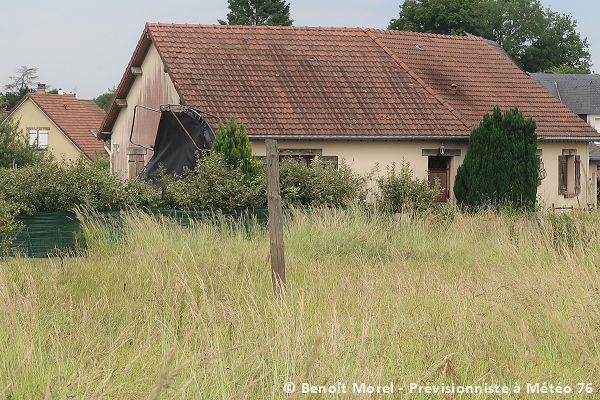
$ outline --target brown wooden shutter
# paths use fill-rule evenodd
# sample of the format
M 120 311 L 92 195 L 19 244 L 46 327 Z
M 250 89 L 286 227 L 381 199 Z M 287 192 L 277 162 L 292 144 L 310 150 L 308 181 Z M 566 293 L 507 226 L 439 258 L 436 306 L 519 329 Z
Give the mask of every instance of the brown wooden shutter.
M 567 156 L 563 155 L 559 156 L 559 194 L 563 195 L 567 193 L 566 180 L 566 166 Z
M 128 162 L 129 166 L 128 168 L 129 172 L 129 178 L 133 179 L 137 178 L 142 171 L 144 166 L 144 154 L 133 154 L 129 156 Z
M 580 194 L 581 190 L 581 170 L 580 165 L 581 163 L 579 154 L 574 156 L 575 160 L 575 194 Z

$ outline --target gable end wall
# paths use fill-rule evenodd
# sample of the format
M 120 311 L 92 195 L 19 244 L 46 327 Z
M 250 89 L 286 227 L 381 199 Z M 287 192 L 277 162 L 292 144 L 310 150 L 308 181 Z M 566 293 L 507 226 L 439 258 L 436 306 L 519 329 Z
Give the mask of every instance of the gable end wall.
M 127 153 L 127 147 L 136 147 L 129 142 L 133 120 L 134 109 L 137 104 L 156 109 L 162 104 L 179 104 L 179 96 L 169 76 L 164 70 L 164 65 L 155 46 L 151 44 L 141 66 L 143 74 L 136 77 L 127 95 L 127 107 L 121 108 L 118 116 L 113 127 L 111 142 L 113 154 L 113 172 L 123 178 L 127 177 L 128 164 Z M 132 140 L 149 148 L 154 142 L 160 117 L 159 113 L 138 107 L 136 113 L 135 123 Z M 146 155 L 145 163 L 152 157 L 153 151 L 149 150 Z M 120 151 L 115 151 L 117 144 Z

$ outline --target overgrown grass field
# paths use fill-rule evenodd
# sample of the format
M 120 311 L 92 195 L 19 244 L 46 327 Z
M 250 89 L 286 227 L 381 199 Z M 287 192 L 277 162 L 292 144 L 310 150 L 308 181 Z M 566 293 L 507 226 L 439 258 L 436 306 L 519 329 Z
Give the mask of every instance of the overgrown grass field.
M 452 221 L 434 217 L 402 220 L 389 216 L 353 211 L 316 210 L 295 213 L 285 221 L 287 297 L 283 302 L 272 296 L 268 231 L 259 225 L 201 224 L 181 228 L 169 220 L 135 212 L 126 217 L 118 231 L 90 217 L 83 228 L 88 248 L 85 256 L 54 259 L 11 258 L 0 262 L 0 399 L 344 399 L 600 399 L 600 260 L 600 213 L 582 213 L 560 218 L 545 216 L 543 223 L 532 217 L 493 214 L 457 215 Z M 549 385 L 570 386 L 571 394 L 561 394 Z M 477 386 L 495 393 L 461 393 Z M 434 394 L 433 389 L 442 385 L 452 393 Z M 286 382 L 295 383 L 295 393 L 285 393 Z M 353 393 L 354 383 L 360 387 L 375 393 Z M 316 393 L 302 393 L 303 383 L 309 384 Z M 379 393 L 393 382 L 394 394 Z M 501 394 L 503 385 L 511 390 Z

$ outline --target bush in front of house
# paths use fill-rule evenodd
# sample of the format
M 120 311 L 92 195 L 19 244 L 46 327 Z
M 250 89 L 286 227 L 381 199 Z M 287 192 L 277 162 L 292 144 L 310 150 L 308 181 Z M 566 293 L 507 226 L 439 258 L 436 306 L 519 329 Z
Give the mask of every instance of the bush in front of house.
M 109 174 L 108 170 L 83 158 L 70 162 L 48 163 L 16 169 L 0 169 L 0 197 L 25 213 L 66 210 L 82 207 L 89 210 L 113 210 L 131 208 L 151 208 L 197 210 L 228 209 L 266 206 L 266 170 L 261 167 L 249 177 L 242 168 L 231 167 L 221 153 L 213 153 L 210 157 L 198 158 L 195 168 L 187 171 L 183 176 L 160 174 L 158 178 L 160 185 L 152 185 L 142 180 L 123 180 Z M 366 197 L 365 178 L 360 177 L 342 162 L 337 170 L 332 164 L 324 164 L 316 157 L 311 168 L 294 159 L 286 159 L 281 162 L 280 175 L 281 191 L 284 205 L 309 206 L 341 206 Z
M 20 120 L 12 118 L 4 119 L 4 114 L 0 109 L 0 168 L 7 168 L 11 167 L 15 164 L 20 167 L 22 166 L 38 164 L 52 159 L 52 154 L 45 150 L 39 150 L 34 146 L 29 146 L 29 136 L 25 134 L 19 126 Z
M 486 114 L 478 127 L 473 130 L 469 139 L 469 146 L 462 165 L 458 168 L 454 187 L 454 191 L 458 204 L 467 209 L 476 210 L 483 207 L 506 208 L 521 210 L 533 210 L 536 202 L 538 171 L 536 123 L 533 119 L 526 119 L 516 107 L 503 113 L 497 105 L 492 114 Z
M 403 160 L 398 171 L 395 163 L 387 167 L 387 175 L 376 178 L 376 182 L 380 191 L 378 200 L 379 208 L 385 211 L 393 213 L 410 212 L 421 213 L 431 208 L 437 198 L 441 195 L 442 189 L 438 180 L 432 187 L 428 179 L 424 179 L 414 178 L 412 169 L 409 162 Z
M 366 198 L 366 178 L 354 173 L 350 167 L 342 161 L 337 169 L 331 162 L 323 163 L 320 157 L 315 157 L 309 167 L 300 160 L 293 158 L 284 158 L 280 164 L 280 187 L 283 205 L 306 206 L 343 206 Z
M 215 133 L 215 140 L 212 146 L 211 154 L 217 153 L 221 155 L 226 164 L 233 169 L 238 169 L 242 171 L 246 180 L 251 182 L 261 172 L 261 168 L 260 164 L 252 154 L 252 147 L 246 132 L 244 124 L 237 124 L 234 116 L 231 117 L 226 125 L 219 123 L 217 131 Z
M 0 170 L 0 197 L 26 213 L 65 210 L 70 210 L 78 206 L 84 207 L 91 210 L 103 210 L 118 209 L 130 207 L 152 207 L 157 205 L 160 198 L 160 191 L 145 183 L 130 180 L 124 181 L 109 174 L 107 170 L 96 167 L 83 157 L 74 161 L 67 161 L 56 163 L 43 163 L 38 166 L 29 166 L 17 169 L 8 168 Z
M 252 189 L 257 185 L 251 185 L 246 182 L 246 177 L 242 168 L 234 168 L 230 166 L 223 155 L 219 153 L 213 153 L 210 157 L 198 158 L 194 170 L 186 170 L 183 176 L 159 174 L 158 180 L 161 184 L 162 192 L 160 207 L 167 209 L 198 210 L 223 209 L 232 209 L 242 207 L 262 207 L 266 201 L 264 195 L 256 196 Z

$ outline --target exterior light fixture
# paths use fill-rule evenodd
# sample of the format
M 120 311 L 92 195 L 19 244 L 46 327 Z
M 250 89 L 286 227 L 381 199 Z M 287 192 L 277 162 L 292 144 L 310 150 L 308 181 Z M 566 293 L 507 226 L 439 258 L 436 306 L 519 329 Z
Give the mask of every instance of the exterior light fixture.
M 440 155 L 442 155 L 442 157 L 445 153 L 445 148 L 443 143 L 440 143 L 439 150 Z

